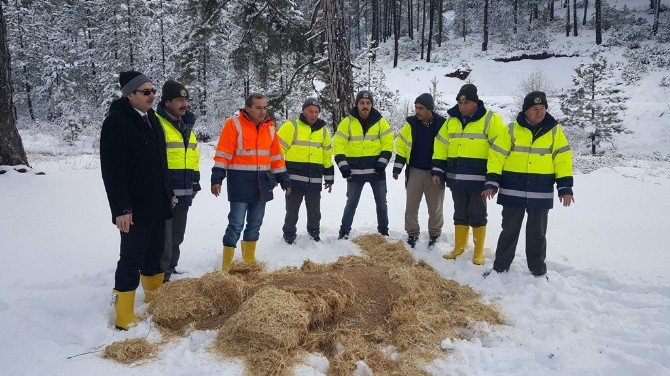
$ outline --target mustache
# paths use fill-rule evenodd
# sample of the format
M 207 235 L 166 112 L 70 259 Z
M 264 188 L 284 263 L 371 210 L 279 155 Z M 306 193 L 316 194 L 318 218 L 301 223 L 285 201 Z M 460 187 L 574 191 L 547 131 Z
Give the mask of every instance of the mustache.
M 183 106 L 178 109 L 180 110 L 186 111 L 190 108 L 188 106 Z

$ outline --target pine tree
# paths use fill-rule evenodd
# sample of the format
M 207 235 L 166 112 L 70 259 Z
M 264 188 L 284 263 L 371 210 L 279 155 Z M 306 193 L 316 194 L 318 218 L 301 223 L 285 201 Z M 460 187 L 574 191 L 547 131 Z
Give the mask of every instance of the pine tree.
M 574 86 L 564 98 L 561 104 L 561 108 L 566 117 L 564 123 L 568 132 L 583 140 L 584 144 L 590 145 L 592 154 L 596 154 L 596 149 L 606 143 L 612 144 L 612 138 L 613 134 L 625 131 L 620 114 L 626 108 L 625 99 L 613 81 L 613 74 L 606 60 L 602 56 L 594 55 L 591 62 L 581 64 L 576 69 L 573 78 Z

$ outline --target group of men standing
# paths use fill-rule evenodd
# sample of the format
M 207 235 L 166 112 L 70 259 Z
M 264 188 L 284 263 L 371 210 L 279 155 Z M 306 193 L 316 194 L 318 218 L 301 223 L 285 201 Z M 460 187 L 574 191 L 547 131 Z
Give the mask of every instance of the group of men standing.
M 465 84 L 456 97 L 457 105 L 447 111 L 447 118 L 435 113 L 434 98 L 425 92 L 415 99 L 415 115 L 409 117 L 395 139 L 389 123 L 374 106 L 374 95 L 368 90 L 359 91 L 349 115 L 340 121 L 333 135 L 320 115 L 321 106 L 317 99 L 307 98 L 297 119 L 287 120 L 278 130 L 269 115 L 266 96 L 255 92 L 246 97 L 244 107 L 224 123 L 216 148 L 211 177 L 211 194 L 220 196 L 225 178 L 230 209 L 223 241 L 222 270 L 230 268 L 240 236 L 243 262 L 255 263 L 255 252 L 267 202 L 273 199 L 273 189 L 279 184 L 285 193 L 286 214 L 282 230 L 285 242 L 292 245 L 297 237 L 297 223 L 303 199 L 307 210 L 307 234 L 315 241 L 320 241 L 321 199 L 322 185 L 330 194 L 334 181 L 334 161 L 347 184 L 346 201 L 338 238 L 348 239 L 364 185 L 369 182 L 375 201 L 378 233 L 388 236 L 389 226 L 387 200 L 386 169 L 396 151 L 392 175 L 396 181 L 405 167 L 406 206 L 405 223 L 408 244 L 413 248 L 419 240 L 418 210 L 424 195 L 428 210 L 429 247 L 435 245 L 442 233 L 445 186 L 450 188 L 454 205 L 454 248 L 443 257 L 452 260 L 465 252 L 471 227 L 474 243 L 473 264 L 483 265 L 487 218 L 486 201 L 499 193 L 498 201 L 503 207 L 503 230 L 499 238 L 493 270 L 504 273 L 512 263 L 523 217 L 527 211 L 526 248 L 529 270 L 538 277 L 545 274 L 547 214 L 553 203 L 553 184 L 557 184 L 559 198 L 565 207 L 572 203 L 572 160 L 569 145 L 560 125 L 547 112 L 547 96 L 541 92 L 528 93 L 516 120 L 508 126 L 479 99 L 475 85 Z M 113 220 L 121 235 L 120 257 L 115 275 L 116 328 L 127 329 L 139 320 L 134 313 L 135 291 L 141 282 L 147 302 L 152 300 L 154 291 L 175 273 L 185 232 L 188 209 L 200 188 L 199 150 L 193 127 L 196 118 L 189 110 L 189 94 L 185 87 L 176 81 L 166 81 L 156 112 L 152 108 L 156 90 L 147 75 L 132 71 L 119 74 L 122 98 L 113 102 L 102 128 L 100 144 L 101 168 Z

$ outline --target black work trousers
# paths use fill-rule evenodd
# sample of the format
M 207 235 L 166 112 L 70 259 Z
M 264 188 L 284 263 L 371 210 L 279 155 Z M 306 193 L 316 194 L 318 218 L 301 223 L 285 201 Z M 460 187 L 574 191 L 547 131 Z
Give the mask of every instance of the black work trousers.
M 484 226 L 487 224 L 487 209 L 486 200 L 482 193 L 482 189 L 468 190 L 452 190 L 452 197 L 454 205 L 454 213 L 453 217 L 454 221 L 454 225 L 458 225 L 469 226 L 474 228 Z
M 548 209 L 528 209 L 521 207 L 512 207 L 504 206 L 502 212 L 502 231 L 498 240 L 495 259 L 493 269 L 499 272 L 508 271 L 515 256 L 516 248 L 521 228 L 526 211 L 528 215 L 526 226 L 526 247 L 527 265 L 532 274 L 538 276 L 546 274 L 546 266 L 545 262 L 546 254 L 546 233 L 548 221 Z
M 308 190 L 306 191 L 292 191 L 290 195 L 286 198 L 286 214 L 283 229 L 284 238 L 287 240 L 295 240 L 297 233 L 296 225 L 298 220 L 300 207 L 304 198 L 307 211 L 307 231 L 310 236 L 314 237 L 320 235 L 320 223 L 321 215 L 320 208 L 321 190 Z
M 117 268 L 115 274 L 115 290 L 122 292 L 136 290 L 140 281 L 140 274 L 146 276 L 152 276 L 161 273 L 161 258 L 164 248 L 165 220 L 161 219 L 149 224 L 132 224 L 128 233 L 121 232 L 120 258 L 117 264 Z
M 161 258 L 162 269 L 166 274 L 166 278 L 169 279 L 170 274 L 175 273 L 180 256 L 180 246 L 184 239 L 189 207 L 175 207 L 172 211 L 172 219 L 166 220 L 165 223 L 165 238 L 164 251 Z

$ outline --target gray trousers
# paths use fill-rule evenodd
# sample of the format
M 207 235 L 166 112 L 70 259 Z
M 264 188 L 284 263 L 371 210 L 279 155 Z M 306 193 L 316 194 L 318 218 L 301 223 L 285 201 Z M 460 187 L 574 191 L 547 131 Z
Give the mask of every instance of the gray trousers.
M 460 225 L 469 226 L 474 228 L 484 226 L 487 224 L 487 207 L 485 197 L 481 195 L 483 190 L 479 189 L 477 190 L 452 190 L 452 197 L 454 204 L 454 212 L 453 219 L 455 225 Z
M 405 230 L 409 236 L 418 236 L 420 232 L 420 226 L 418 220 L 418 213 L 421 200 L 425 196 L 429 216 L 428 225 L 429 235 L 439 237 L 444 224 L 443 211 L 443 205 L 445 194 L 445 184 L 434 185 L 432 181 L 431 171 L 423 170 L 408 166 L 409 174 L 406 186 Z
M 527 210 L 528 215 L 526 226 L 526 252 L 528 268 L 535 275 L 542 275 L 546 273 L 546 266 L 545 262 L 546 254 L 546 233 L 548 221 L 548 209 L 542 209 L 528 210 L 521 207 L 510 207 L 504 206 L 502 212 L 502 231 L 498 240 L 495 259 L 493 268 L 499 272 L 507 271 L 509 268 L 515 256 L 516 248 L 524 216 Z
M 161 267 L 167 278 L 173 273 L 174 273 L 180 257 L 180 246 L 184 239 L 185 232 L 189 207 L 176 207 L 172 209 L 172 219 L 165 221 L 165 233 L 164 250 L 161 259 Z
M 309 190 L 305 192 L 300 192 L 292 191 L 290 195 L 286 199 L 286 214 L 283 229 L 284 238 L 288 240 L 295 240 L 297 233 L 296 225 L 298 220 L 300 207 L 304 198 L 307 211 L 307 231 L 310 236 L 320 236 L 320 221 L 321 217 L 320 206 L 321 193 L 320 190 Z

